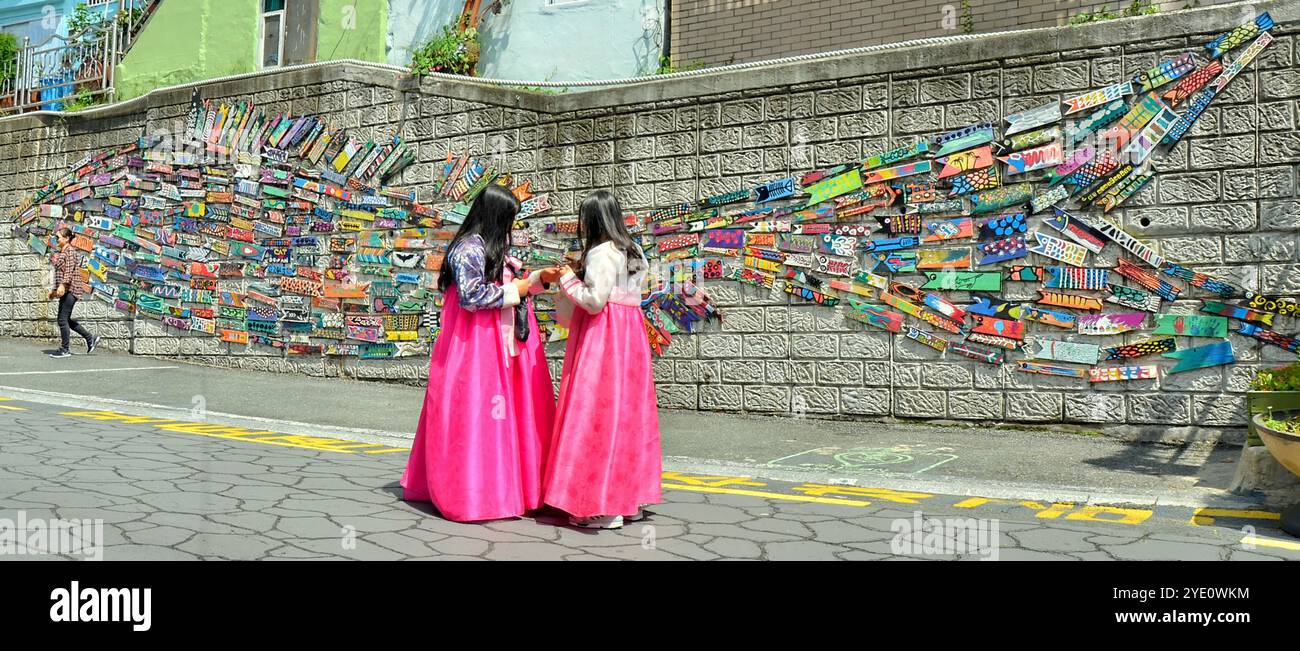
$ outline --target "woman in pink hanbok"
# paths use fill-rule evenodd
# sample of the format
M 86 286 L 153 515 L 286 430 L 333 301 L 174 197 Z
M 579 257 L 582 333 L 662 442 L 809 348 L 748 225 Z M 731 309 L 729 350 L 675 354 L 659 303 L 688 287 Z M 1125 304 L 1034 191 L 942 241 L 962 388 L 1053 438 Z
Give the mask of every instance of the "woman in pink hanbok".
M 541 290 L 540 272 L 523 277 L 519 262 L 507 255 L 510 234 L 520 202 L 506 188 L 492 183 L 476 198 L 464 223 L 450 244 L 437 280 L 444 295 L 441 332 L 433 348 L 424 404 L 408 464 L 400 482 L 407 501 L 429 501 L 449 520 L 468 522 L 516 517 L 541 506 L 543 469 L 548 453 L 555 409 L 551 380 L 529 296 Z M 526 336 L 516 319 L 527 319 Z
M 583 201 L 579 209 L 579 227 L 584 246 L 581 273 L 562 268 L 557 317 L 570 328 L 562 375 L 551 450 L 546 470 L 545 502 L 570 514 L 571 525 L 591 528 L 616 528 L 645 516 L 640 506 L 660 502 L 661 454 L 656 398 L 649 347 L 640 301 L 649 264 L 628 233 L 617 201 L 610 192 L 597 191 Z

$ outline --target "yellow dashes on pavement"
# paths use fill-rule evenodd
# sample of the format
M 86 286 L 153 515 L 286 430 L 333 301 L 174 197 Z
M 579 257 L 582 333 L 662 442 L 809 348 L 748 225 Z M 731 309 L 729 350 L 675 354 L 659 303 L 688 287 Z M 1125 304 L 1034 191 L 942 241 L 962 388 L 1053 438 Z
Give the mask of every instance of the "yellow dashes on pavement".
M 378 444 L 370 444 L 316 436 L 287 434 L 265 430 L 256 430 L 210 423 L 179 421 L 171 419 L 136 416 L 109 411 L 70 411 L 59 415 L 102 421 L 129 424 L 148 424 L 166 431 L 263 444 L 348 454 L 360 452 L 368 454 L 377 454 L 408 451 L 403 448 L 395 448 Z

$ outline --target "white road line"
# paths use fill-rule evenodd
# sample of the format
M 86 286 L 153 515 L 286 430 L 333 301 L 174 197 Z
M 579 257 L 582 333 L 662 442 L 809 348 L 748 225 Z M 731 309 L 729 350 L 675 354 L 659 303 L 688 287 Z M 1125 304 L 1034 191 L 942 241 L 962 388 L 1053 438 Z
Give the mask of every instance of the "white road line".
M 192 408 L 181 408 L 158 404 L 38 390 L 19 387 L 0 386 L 0 393 L 8 394 L 25 401 L 69 407 L 84 410 L 119 411 L 133 415 L 188 421 L 199 421 L 230 426 L 269 430 L 285 434 L 296 434 L 338 439 L 397 447 L 410 448 L 415 432 L 407 433 L 338 426 L 329 426 L 293 421 L 225 413 L 208 410 L 197 415 Z
M 90 373 L 101 372 L 132 371 L 155 370 L 173 369 L 178 367 L 172 366 L 155 366 L 153 367 L 131 367 L 115 368 L 66 370 L 42 371 L 2 372 L 0 376 L 17 376 L 30 375 L 63 374 Z

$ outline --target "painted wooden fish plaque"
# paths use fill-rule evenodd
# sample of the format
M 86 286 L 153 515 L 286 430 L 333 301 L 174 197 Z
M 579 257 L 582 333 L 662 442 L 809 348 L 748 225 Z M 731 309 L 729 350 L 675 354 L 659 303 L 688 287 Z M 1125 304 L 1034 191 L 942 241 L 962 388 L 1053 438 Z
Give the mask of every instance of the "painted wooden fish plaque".
M 1073 266 L 1080 266 L 1084 264 L 1087 253 L 1087 249 L 1074 243 L 1047 235 L 1037 230 L 1033 235 L 1038 243 L 1028 249 L 1031 253 L 1035 253 L 1059 260 Z
M 896 251 L 887 253 L 874 253 L 869 255 L 874 262 L 871 271 L 877 271 L 883 270 L 889 273 L 906 273 L 915 271 L 918 258 L 916 251 Z
M 994 159 L 991 146 L 984 146 L 976 149 L 960 152 L 936 159 L 936 163 L 942 166 L 937 176 L 938 179 L 943 179 L 993 165 Z
M 961 199 L 951 199 L 919 204 L 910 204 L 905 207 L 906 214 L 935 215 L 949 213 L 960 213 L 965 214 L 965 206 Z
M 1120 285 L 1108 284 L 1107 289 L 1111 295 L 1106 298 L 1106 302 L 1154 313 L 1159 311 L 1161 304 L 1161 297 L 1138 289 Z
M 1058 125 L 1032 131 L 1024 132 L 1008 138 L 997 145 L 996 153 L 1000 156 L 1008 152 L 1013 152 L 1043 145 L 1061 139 L 1061 131 Z
M 1085 296 L 1063 292 L 1039 290 L 1040 297 L 1036 302 L 1040 304 L 1080 310 L 1100 311 L 1104 307 L 1100 298 Z
M 1088 377 L 1087 369 L 1066 366 L 1045 364 L 1020 360 L 1022 361 L 1017 361 L 1017 370 L 1024 372 L 1082 379 Z
M 1006 280 L 1017 282 L 1042 282 L 1045 277 L 1044 267 L 1017 265 L 1013 265 L 1006 270 Z
M 1122 82 L 1110 86 L 1074 97 L 1065 99 L 1066 111 L 1063 115 L 1067 116 L 1114 102 L 1133 92 L 1131 82 Z
M 918 252 L 918 261 L 915 267 L 919 270 L 939 269 L 944 270 L 969 270 L 971 266 L 971 260 L 972 252 L 970 246 L 951 249 L 923 249 Z
M 845 173 L 819 181 L 806 189 L 810 197 L 804 206 L 809 207 L 827 200 L 855 191 L 863 186 L 863 179 L 858 169 L 852 169 Z
M 1053 102 L 1003 118 L 1009 124 L 1003 135 L 1008 136 L 1059 121 L 1062 117 L 1060 102 Z
M 1291 317 L 1300 317 L 1300 303 L 1292 299 L 1262 295 L 1246 291 L 1247 307 L 1253 309 Z
M 922 238 L 923 243 L 929 243 L 969 238 L 974 238 L 974 221 L 970 218 L 960 218 L 949 220 L 925 224 L 925 229 L 929 234 Z
M 971 195 L 971 200 L 974 206 L 971 210 L 972 214 L 980 214 L 994 211 L 1029 202 L 1032 198 L 1034 193 L 1033 185 L 1028 183 L 1013 184 Z
M 934 138 L 935 144 L 941 146 L 976 133 L 989 132 L 993 132 L 994 124 L 990 122 L 985 122 L 954 130 L 940 135 Z
M 1108 239 L 1104 234 L 1087 223 L 1066 211 L 1059 208 L 1054 208 L 1055 215 L 1043 219 L 1044 224 L 1064 234 L 1077 243 L 1095 254 L 1101 253 Z
M 940 336 L 934 334 L 914 327 L 909 325 L 905 327 L 904 333 L 906 338 L 920 343 L 940 352 L 944 352 L 948 346 L 948 341 Z
M 1067 128 L 1066 145 L 1072 146 L 1082 142 L 1094 133 L 1121 118 L 1128 110 L 1127 104 L 1121 98 L 1097 110 L 1078 122 L 1071 128 Z
M 847 299 L 849 309 L 845 313 L 848 317 L 862 322 L 872 326 L 896 333 L 901 332 L 904 318 L 902 314 L 890 311 L 883 306 L 860 302 L 853 299 Z
M 1160 354 L 1177 350 L 1176 338 L 1171 337 L 1154 339 L 1136 343 L 1123 345 L 1104 349 L 1107 355 L 1104 359 L 1108 361 L 1133 359 L 1155 354 Z
M 1153 292 L 1165 300 L 1172 301 L 1176 300 L 1181 290 L 1158 278 L 1154 273 L 1138 267 L 1126 259 L 1121 259 L 1116 268 L 1116 272 Z
M 1064 156 L 1062 142 L 1052 142 L 1047 144 L 998 157 L 1007 167 L 1007 175 L 1020 174 L 1041 169 L 1059 164 L 1063 161 Z
M 1025 235 L 1017 235 L 1008 238 L 981 243 L 976 248 L 982 255 L 976 263 L 977 267 L 1025 257 L 1028 255 L 1027 243 Z
M 966 357 L 989 364 L 998 365 L 1004 363 L 1006 352 L 1001 350 L 992 350 L 984 349 L 964 342 L 949 344 L 948 350 Z
M 805 300 L 829 307 L 837 305 L 840 299 L 806 287 L 801 287 L 790 281 L 786 281 L 783 286 L 783 291 L 788 294 L 801 298 Z
M 1137 366 L 1103 367 L 1089 369 L 1089 382 L 1103 382 L 1137 380 L 1158 379 L 1158 365 L 1139 365 Z
M 1131 331 L 1142 327 L 1147 314 L 1140 312 L 1135 313 L 1114 313 L 1090 315 L 1082 315 L 1077 318 L 1078 333 L 1082 335 L 1113 335 Z
M 958 324 L 948 321 L 933 313 L 925 311 L 922 307 L 888 291 L 880 291 L 881 300 L 891 307 L 898 309 L 905 313 L 922 320 L 936 327 L 958 334 L 963 331 Z
M 1156 316 L 1156 327 L 1153 334 L 1162 334 L 1214 338 L 1223 338 L 1227 336 L 1228 330 L 1228 319 L 1220 316 L 1209 316 L 1162 314 Z
M 920 245 L 920 239 L 915 237 L 901 237 L 899 238 L 873 240 L 869 240 L 861 243 L 862 250 L 868 252 L 883 252 L 894 251 L 903 249 L 914 248 Z
M 922 285 L 922 289 L 934 289 L 946 291 L 1000 291 L 1002 278 L 1000 272 L 970 272 L 948 271 L 931 272 L 927 270 L 926 274 L 928 281 Z
M 1022 212 L 989 218 L 980 223 L 979 230 L 979 240 L 1002 239 L 1027 232 L 1027 225 L 1026 214 Z
M 1059 361 L 1093 365 L 1097 363 L 1100 357 L 1100 347 L 1094 344 L 1083 343 L 1055 340 L 1041 340 L 1034 341 L 1038 346 L 1037 352 L 1032 353 L 1032 359 L 1051 361 Z
M 1006 337 L 981 333 L 972 332 L 967 335 L 966 341 L 981 344 L 994 346 L 1008 350 L 1023 350 L 1024 345 L 1022 341 Z
M 893 167 L 873 170 L 865 173 L 862 178 L 863 183 L 872 184 L 909 176 L 930 173 L 932 166 L 932 162 L 927 160 L 900 165 Z
M 1274 22 L 1269 13 L 1265 12 L 1258 15 L 1255 19 L 1217 37 L 1205 45 L 1211 57 L 1217 59 L 1227 52 L 1243 44 L 1274 27 Z
M 1184 53 L 1176 58 L 1166 61 L 1145 72 L 1137 74 L 1132 81 L 1142 92 L 1147 92 L 1176 80 L 1193 71 L 1196 66 L 1196 61 L 1192 53 Z
M 1002 319 L 980 315 L 972 315 L 973 324 L 971 329 L 972 333 L 986 334 L 1018 340 L 1024 340 L 1024 324 L 1018 321 Z
M 1047 277 L 1043 284 L 1046 289 L 1104 290 L 1108 287 L 1109 270 L 1058 266 L 1044 267 Z
M 1230 341 L 1223 341 L 1193 348 L 1164 353 L 1163 357 L 1180 360 L 1177 364 L 1167 372 L 1173 374 L 1197 369 L 1229 364 L 1236 362 Z
M 778 179 L 754 188 L 754 194 L 756 203 L 761 204 L 790 197 L 794 195 L 796 191 L 795 186 L 795 180 L 792 178 Z
M 1166 274 L 1186 281 L 1192 286 L 1213 293 L 1225 298 L 1229 298 L 1241 295 L 1243 290 L 1227 282 L 1213 278 L 1206 274 L 1192 270 L 1170 262 L 1166 262 L 1160 269 Z
M 953 197 L 996 188 L 1001 186 L 1001 180 L 997 167 L 992 166 L 951 177 L 949 181 L 951 188 L 948 196 Z
M 1099 218 L 1096 225 L 1097 230 L 1149 265 L 1157 269 L 1164 265 L 1165 260 L 1152 249 L 1131 236 L 1116 225 L 1105 218 Z
M 1093 160 L 1098 151 L 1095 146 L 1088 144 L 1074 150 L 1065 160 L 1044 176 L 1049 185 L 1055 185 L 1061 182 L 1068 176 Z
M 1154 151 L 1157 146 L 1172 127 L 1181 118 L 1176 112 L 1166 106 L 1132 139 L 1121 153 L 1130 162 L 1136 165 L 1145 161 Z
M 1228 305 L 1222 302 L 1205 300 L 1199 311 L 1209 314 L 1226 317 L 1261 325 L 1272 326 L 1274 314 L 1233 305 Z
M 935 153 L 935 157 L 942 157 L 957 152 L 975 148 L 983 145 L 992 143 L 995 137 L 993 128 L 991 127 L 970 132 L 963 136 L 944 142 Z
M 1292 336 L 1283 335 L 1279 333 L 1264 329 L 1258 326 L 1248 323 L 1241 323 L 1239 327 L 1238 333 L 1244 336 L 1252 337 L 1268 344 L 1280 347 L 1289 352 L 1295 353 L 1300 345 L 1300 340 Z
M 1210 62 L 1185 77 L 1176 85 L 1164 93 L 1160 98 L 1171 108 L 1176 108 L 1201 90 L 1223 70 L 1223 66 L 1220 61 L 1216 60 Z
M 862 171 L 868 171 L 883 166 L 892 164 L 927 153 L 931 147 L 927 141 L 922 140 L 914 144 L 904 146 L 867 158 L 862 164 Z
M 1030 206 L 1030 212 L 1035 214 L 1041 212 L 1049 207 L 1053 207 L 1069 198 L 1073 192 L 1070 186 L 1063 185 L 1059 185 L 1036 195 L 1031 199 Z

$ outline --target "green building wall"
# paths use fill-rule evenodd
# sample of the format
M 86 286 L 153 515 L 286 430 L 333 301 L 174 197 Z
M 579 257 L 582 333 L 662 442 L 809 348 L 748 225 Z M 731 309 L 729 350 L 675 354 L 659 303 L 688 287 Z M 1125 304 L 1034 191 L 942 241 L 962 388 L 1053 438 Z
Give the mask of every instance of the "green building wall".
M 258 42 L 260 38 L 261 0 L 163 0 L 116 71 L 116 96 L 119 101 L 141 96 L 154 89 L 258 70 Z M 388 21 L 387 0 L 320 0 L 316 60 L 355 59 L 383 63 L 386 56 L 385 44 Z

